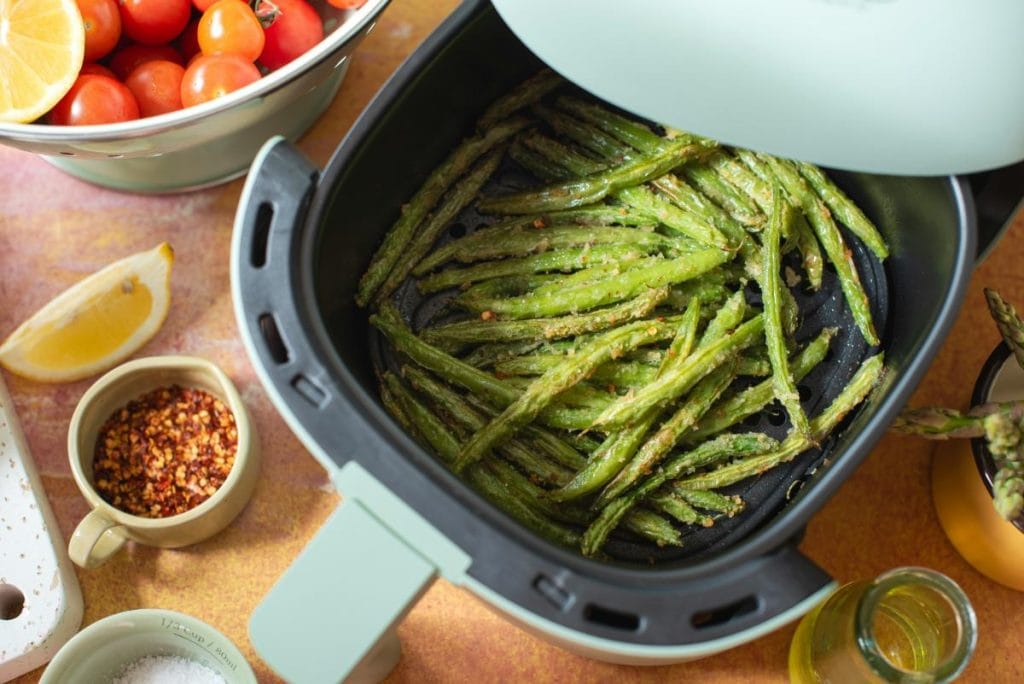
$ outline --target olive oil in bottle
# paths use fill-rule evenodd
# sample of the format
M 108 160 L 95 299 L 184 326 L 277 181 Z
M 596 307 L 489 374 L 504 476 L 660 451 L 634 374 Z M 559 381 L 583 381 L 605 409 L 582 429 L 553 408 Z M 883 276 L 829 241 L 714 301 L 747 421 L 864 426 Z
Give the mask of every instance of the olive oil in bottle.
M 976 618 L 967 597 L 955 583 L 941 574 L 922 568 L 900 568 L 886 573 L 871 581 L 859 581 L 843 586 L 802 620 L 793 638 L 789 660 L 790 679 L 793 684 L 837 684 L 871 682 L 951 682 L 965 667 L 973 652 L 976 640 Z

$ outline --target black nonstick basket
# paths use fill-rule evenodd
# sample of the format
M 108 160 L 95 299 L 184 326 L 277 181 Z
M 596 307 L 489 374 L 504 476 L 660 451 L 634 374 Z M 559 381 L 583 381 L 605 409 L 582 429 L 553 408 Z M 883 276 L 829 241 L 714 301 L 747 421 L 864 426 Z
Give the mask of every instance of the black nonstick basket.
M 376 372 L 394 362 L 386 345 L 354 303 L 357 281 L 405 201 L 471 128 L 486 105 L 541 66 L 484 1 L 465 2 L 407 61 L 374 100 L 321 173 L 285 142 L 270 143 L 253 167 L 237 217 L 232 260 L 236 311 L 246 344 L 266 388 L 292 428 L 329 471 L 346 501 L 255 614 L 250 631 L 257 649 L 282 675 L 302 680 L 301 660 L 314 652 L 337 677 L 353 670 L 381 634 L 391 629 L 430 578 L 439 575 L 464 587 L 547 639 L 590 655 L 623 662 L 665 662 L 703 656 L 752 639 L 805 612 L 834 586 L 829 576 L 796 549 L 804 526 L 864 458 L 909 397 L 954 319 L 975 255 L 974 209 L 968 183 L 956 177 L 897 177 L 829 172 L 881 228 L 893 252 L 883 266 L 848 235 L 883 341 L 888 371 L 882 384 L 821 448 L 736 488 L 748 504 L 744 514 L 687 535 L 683 548 L 666 550 L 616 538 L 606 548 L 612 560 L 591 560 L 547 542 L 494 508 L 415 443 L 386 413 L 378 400 Z M 828 272 L 820 292 L 798 295 L 803 321 L 798 340 L 827 325 L 841 329 L 825 362 L 800 384 L 807 413 L 818 414 L 871 353 L 851 321 L 833 272 Z M 331 615 L 339 623 L 326 634 L 289 639 L 296 624 L 274 624 L 283 610 L 320 612 L 332 601 Z M 437 297 L 423 301 L 408 282 L 395 296 L 405 316 L 417 328 L 444 307 Z M 779 437 L 787 431 L 783 413 L 768 409 L 745 425 Z M 494 192 L 532 181 L 511 164 L 492 180 Z M 491 220 L 467 211 L 452 225 L 453 235 L 471 231 Z M 396 544 L 415 557 L 416 577 L 405 576 L 392 555 Z M 358 536 L 347 533 L 345 510 L 359 509 Z

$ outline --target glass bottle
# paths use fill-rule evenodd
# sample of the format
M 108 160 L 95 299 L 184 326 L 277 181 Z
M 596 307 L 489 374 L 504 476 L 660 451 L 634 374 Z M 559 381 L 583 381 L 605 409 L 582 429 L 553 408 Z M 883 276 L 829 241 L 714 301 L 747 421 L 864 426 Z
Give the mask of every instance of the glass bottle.
M 840 588 L 801 621 L 792 640 L 789 659 L 790 680 L 794 684 L 892 682 L 950 682 L 963 671 L 974 650 L 976 642 L 976 617 L 968 599 L 959 586 L 942 574 L 923 568 L 908 567 L 891 570 L 874 579 L 854 582 Z

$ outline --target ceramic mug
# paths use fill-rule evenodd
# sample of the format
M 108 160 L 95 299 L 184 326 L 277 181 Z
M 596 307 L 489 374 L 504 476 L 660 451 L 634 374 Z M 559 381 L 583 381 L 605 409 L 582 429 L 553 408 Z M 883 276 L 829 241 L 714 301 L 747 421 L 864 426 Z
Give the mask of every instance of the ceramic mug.
M 993 505 L 991 487 L 995 467 L 983 439 L 963 440 L 958 439 L 938 443 L 934 454 L 932 472 L 932 495 L 939 521 L 951 542 L 964 559 L 984 575 L 1008 587 L 1024 592 L 1024 516 L 1011 522 L 1000 518 Z M 985 363 L 974 388 L 971 404 L 977 405 L 992 401 L 1018 400 L 1024 396 L 1024 372 L 1006 345 L 1000 344 Z
M 146 545 L 168 548 L 190 545 L 211 537 L 229 524 L 241 511 L 248 501 L 257 481 L 261 457 L 258 441 L 246 408 L 231 380 L 214 364 L 201 358 L 182 356 L 146 357 L 122 364 L 101 377 L 82 397 L 71 419 L 68 436 L 68 450 L 71 469 L 75 482 L 92 508 L 76 528 L 69 541 L 69 555 L 73 562 L 84 568 L 95 567 L 110 559 L 129 539 Z M 234 414 L 238 438 L 234 464 L 223 484 L 210 498 L 186 512 L 163 518 L 147 518 L 123 512 L 102 499 L 93 484 L 93 459 L 97 436 L 102 425 L 117 410 L 148 392 L 169 385 L 202 389 L 221 400 Z

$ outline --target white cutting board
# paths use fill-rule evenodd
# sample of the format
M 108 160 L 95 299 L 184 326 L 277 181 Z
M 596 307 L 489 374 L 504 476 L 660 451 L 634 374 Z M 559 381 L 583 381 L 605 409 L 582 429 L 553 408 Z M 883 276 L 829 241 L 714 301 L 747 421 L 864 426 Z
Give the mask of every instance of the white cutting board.
M 19 616 L 6 620 L 0 618 L 0 682 L 5 682 L 47 663 L 80 626 L 83 608 L 79 586 L 66 551 L 66 547 L 29 453 L 4 381 L 0 374 L 0 582 L 17 588 L 24 597 L 24 605 Z M 12 592 L 0 589 L 0 602 L 3 594 Z

